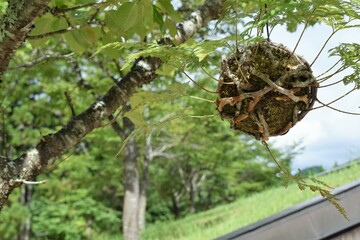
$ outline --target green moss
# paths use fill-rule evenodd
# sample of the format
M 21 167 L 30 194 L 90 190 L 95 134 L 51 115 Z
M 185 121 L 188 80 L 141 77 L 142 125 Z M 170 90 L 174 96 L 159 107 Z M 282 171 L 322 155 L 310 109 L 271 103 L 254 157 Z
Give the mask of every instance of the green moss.
M 25 2 L 25 0 L 20 0 L 16 1 L 12 1 L 7 4 L 7 6 L 4 4 L 1 5 L 1 9 L 6 7 L 6 11 L 4 15 L 1 16 L 0 27 L 0 43 L 2 43 L 6 37 L 10 36 L 10 34 L 11 34 L 9 30 L 14 27 L 17 22 L 18 18 L 18 14 L 20 14 L 22 9 Z

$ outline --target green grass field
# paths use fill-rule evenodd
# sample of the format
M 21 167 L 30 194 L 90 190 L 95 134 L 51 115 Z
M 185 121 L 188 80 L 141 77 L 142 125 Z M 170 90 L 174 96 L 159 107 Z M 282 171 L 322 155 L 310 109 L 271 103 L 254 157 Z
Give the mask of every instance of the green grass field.
M 300 191 L 296 185 L 292 185 L 285 189 L 283 186 L 270 189 L 239 199 L 233 203 L 217 207 L 208 211 L 192 215 L 184 218 L 180 220 L 149 225 L 142 235 L 142 239 L 161 240 L 171 240 L 176 239 L 199 240 L 214 239 L 237 229 L 262 219 L 292 206 L 296 204 L 319 195 L 308 190 Z M 346 183 L 356 180 L 360 178 L 360 164 L 353 164 L 351 167 L 317 178 L 334 187 L 337 187 Z

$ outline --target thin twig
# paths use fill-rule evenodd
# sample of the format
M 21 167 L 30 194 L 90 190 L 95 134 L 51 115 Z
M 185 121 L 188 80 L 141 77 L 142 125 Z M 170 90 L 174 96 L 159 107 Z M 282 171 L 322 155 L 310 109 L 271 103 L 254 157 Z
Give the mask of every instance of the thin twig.
M 319 107 L 313 108 L 310 110 L 320 109 L 318 108 L 326 107 L 336 102 L 345 97 L 354 91 L 358 89 L 354 87 L 354 88 L 349 91 L 343 95 L 328 103 L 324 105 Z M 317 100 L 320 102 L 318 99 Z
M 311 13 L 308 17 L 305 24 L 303 29 L 297 42 L 290 56 L 289 55 L 289 59 L 291 55 L 292 56 L 295 52 L 302 38 L 304 33 L 305 33 L 305 31 L 307 28 L 310 20 L 316 9 L 316 7 L 314 7 L 313 11 Z
M 3 104 L 5 100 L 6 96 L 5 95 L 1 101 L 0 107 L 0 111 L 2 115 L 2 130 L 0 131 L 1 135 L 2 144 L 1 148 L 0 155 L 5 156 L 7 155 L 6 147 L 7 143 L 7 140 L 5 130 L 5 117 L 6 115 L 4 111 L 5 111 L 5 107 L 4 109 Z
M 266 141 L 262 141 L 262 143 L 266 148 L 270 155 L 272 159 L 276 164 L 281 171 L 286 174 L 288 174 L 288 171 L 285 170 L 276 159 L 269 147 Z
M 210 100 L 202 98 L 195 96 L 188 96 L 191 98 L 199 100 L 208 102 L 213 104 L 215 102 L 212 100 Z
M 344 67 L 343 65 L 342 67 L 341 67 L 333 73 L 327 76 L 323 77 L 319 79 L 318 78 L 318 83 L 322 83 L 326 81 L 334 76 L 339 73 L 340 73 L 349 68 L 349 66 Z
M 103 62 L 99 60 L 98 62 L 95 58 L 91 58 L 93 62 L 101 68 L 103 72 L 105 72 L 106 75 L 116 84 L 118 82 L 118 78 L 113 75 L 109 69 L 105 66 L 104 66 Z M 115 58 L 113 61 L 116 62 Z M 117 65 L 116 67 L 118 68 Z M 121 71 L 120 72 L 121 74 Z
M 118 117 L 123 114 L 123 112 L 124 108 L 121 108 L 119 112 L 115 115 L 116 116 L 112 118 L 114 119 L 112 119 L 107 123 L 100 126 L 102 128 L 108 127 L 106 126 L 113 124 L 116 120 L 117 122 Z
M 221 82 L 218 80 L 209 73 L 202 67 L 200 67 L 202 71 L 212 79 L 218 82 Z
M 37 181 L 29 181 L 22 179 L 15 179 L 14 182 L 19 183 L 21 183 L 29 185 L 37 185 L 46 183 L 47 180 Z
M 208 115 L 196 116 L 190 116 L 188 117 L 195 118 L 210 118 L 215 116 L 213 113 L 212 115 Z
M 103 1 L 101 2 L 97 2 L 89 3 L 81 5 L 75 6 L 76 7 L 67 8 L 63 9 L 57 8 L 50 9 L 51 14 L 64 13 L 76 10 L 83 8 L 90 7 L 95 5 L 99 5 L 108 3 L 107 1 Z
M 89 25 L 87 24 L 82 24 L 84 25 L 71 26 L 65 29 L 61 29 L 56 31 L 44 33 L 44 34 L 35 35 L 31 35 L 27 36 L 27 39 L 32 40 L 37 39 L 41 39 L 46 37 L 55 35 L 69 32 L 75 30 L 81 29 L 83 27 Z
M 74 54 L 72 53 L 70 53 L 68 54 L 56 56 L 45 56 L 37 59 L 31 62 L 24 64 L 12 67 L 8 67 L 7 70 L 16 70 L 22 68 L 29 68 L 34 66 L 39 65 L 45 64 L 51 61 L 60 60 L 66 60 L 70 61 L 74 60 L 70 57 Z
M 236 17 L 235 24 L 235 37 L 236 35 L 235 39 L 235 43 L 236 51 L 238 51 L 238 40 L 239 42 L 238 37 L 238 19 L 239 19 L 238 15 L 238 11 L 236 9 L 235 11 L 235 19 Z M 237 2 L 236 2 L 237 4 L 239 3 Z
M 332 69 L 340 63 L 342 59 L 339 59 L 334 65 L 329 68 L 324 72 L 317 76 L 316 79 L 320 78 L 321 77 L 332 70 Z
M 318 53 L 315 58 L 310 65 L 311 68 L 312 66 L 316 61 L 324 49 L 327 44 L 334 35 L 339 29 L 335 29 L 337 30 L 333 30 L 333 31 L 329 37 L 327 39 Z
M 119 74 L 121 78 L 124 76 L 123 71 L 122 72 L 121 67 L 116 59 L 113 59 L 113 61 Z
M 319 79 L 318 82 L 320 82 L 320 83 L 325 81 L 337 74 L 344 71 L 345 70 L 351 67 L 352 66 L 341 66 L 338 70 L 334 72 L 334 73 L 327 76 Z M 354 62 L 357 63 L 360 61 L 360 59 L 359 59 Z
M 318 86 L 318 88 L 323 88 L 335 85 L 339 83 L 343 82 L 343 79 L 341 79 L 337 81 L 336 82 L 321 86 Z
M 218 94 L 218 92 L 211 91 L 206 89 L 202 86 L 199 84 L 194 80 L 184 71 L 182 71 L 189 79 L 190 80 L 197 86 L 207 92 L 215 94 Z
M 73 117 L 77 116 L 76 115 L 72 101 L 70 94 L 69 95 L 68 91 L 65 91 L 64 94 L 66 98 L 67 102 L 69 106 Z
M 72 27 L 73 25 L 70 20 L 67 16 L 66 13 L 62 13 L 61 15 L 66 21 L 68 25 L 68 27 Z
M 58 160 L 60 161 L 55 162 L 54 164 L 50 166 L 46 169 L 44 171 L 45 174 L 49 174 L 49 173 L 54 171 L 55 169 L 59 167 L 59 165 L 68 160 L 73 154 L 74 156 L 74 152 L 70 152 L 69 154 L 65 156 L 60 156 L 62 157 Z
M 91 15 L 90 19 L 89 17 L 89 22 L 93 21 L 94 20 L 95 20 L 98 15 L 100 11 L 100 8 L 97 8 L 95 11 L 95 13 Z
M 266 25 L 267 37 L 267 41 L 270 41 L 270 37 L 269 24 L 267 20 Z M 265 4 L 265 14 L 269 13 L 268 12 L 268 7 L 266 3 Z
M 318 102 L 323 105 L 323 106 L 311 109 L 309 110 L 313 110 L 318 109 L 322 107 L 326 107 L 338 112 L 351 115 L 359 115 L 360 117 L 360 113 L 351 112 L 345 111 L 329 106 L 329 104 L 326 104 L 317 99 Z M 330 102 L 332 103 L 335 101 Z M 342 97 L 344 97 L 343 95 Z
M 236 83 L 232 82 L 225 82 L 217 79 L 210 74 L 202 67 L 200 67 L 204 73 L 210 77 L 212 79 L 219 83 L 227 85 L 233 85 Z

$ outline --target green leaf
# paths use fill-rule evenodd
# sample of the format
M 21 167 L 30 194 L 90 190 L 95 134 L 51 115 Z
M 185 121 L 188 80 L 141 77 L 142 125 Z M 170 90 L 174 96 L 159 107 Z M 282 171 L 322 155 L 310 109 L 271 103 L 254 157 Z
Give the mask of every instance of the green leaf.
M 120 6 L 116 12 L 117 16 L 116 15 L 116 19 L 120 24 L 122 30 L 125 31 L 129 30 L 135 24 L 138 17 L 139 12 L 138 10 L 138 6 L 137 2 L 126 2 Z
M 177 68 L 175 66 L 167 64 L 163 64 L 160 68 L 156 70 L 156 74 L 166 76 L 173 76 L 175 72 L 175 71 Z
M 198 57 L 199 61 L 201 61 L 205 59 L 208 55 L 212 53 L 218 48 L 224 46 L 224 45 L 227 41 L 227 38 L 223 38 L 225 39 L 210 41 L 203 41 L 195 45 L 194 50 L 195 55 Z
M 181 22 L 182 20 L 182 18 L 180 14 L 174 10 L 173 5 L 172 5 L 170 0 L 158 0 L 158 2 L 163 9 L 165 13 L 166 13 L 174 20 L 178 22 Z
M 63 18 L 54 17 L 54 16 L 48 13 L 39 18 L 35 23 L 35 28 L 31 31 L 30 35 L 33 36 L 39 35 L 67 28 L 67 24 L 65 19 Z M 30 40 L 30 42 L 33 48 L 37 48 L 40 46 L 45 44 L 48 39 L 49 38 L 41 38 L 43 39 L 38 39 Z
M 140 104 L 138 104 L 129 111 L 124 114 L 124 117 L 126 117 L 130 119 L 135 126 L 136 128 L 140 128 L 148 126 L 147 125 L 147 124 L 144 117 L 144 105 Z
M 138 7 L 138 11 L 139 19 L 146 27 L 151 28 L 154 22 L 154 18 L 152 1 L 150 0 L 143 0 L 138 2 L 137 3 Z
M 167 18 L 165 21 L 165 25 L 167 28 L 168 30 L 169 28 L 169 33 L 171 37 L 176 37 L 174 36 L 178 33 L 177 32 L 176 24 L 169 19 Z
M 301 191 L 305 190 L 305 186 L 301 184 L 298 183 L 298 187 Z
M 126 37 L 127 37 L 128 33 L 129 30 L 134 27 L 134 26 L 138 20 L 139 8 L 137 1 L 135 2 L 127 2 L 123 4 L 116 10 L 110 10 L 105 13 L 105 23 L 108 28 L 113 32 L 121 36 Z
M 162 16 L 159 12 L 156 6 L 153 6 L 153 18 L 154 22 L 158 24 L 161 30 L 163 31 L 164 25 L 164 21 Z
M 140 36 L 140 38 L 144 38 L 148 33 L 152 31 L 154 24 L 153 8 L 151 0 L 143 0 L 141 1 L 127 2 L 123 4 L 116 10 L 111 10 L 106 13 L 105 18 L 105 22 L 111 31 L 117 34 L 126 38 L 130 37 L 136 34 Z
M 316 178 L 313 177 L 309 179 L 315 183 L 322 185 L 330 189 L 332 189 L 332 187 L 323 181 L 320 180 Z
M 83 38 L 83 37 L 79 32 L 78 30 L 75 30 L 64 34 L 64 36 L 69 45 L 70 49 L 72 50 L 79 55 L 80 55 L 86 51 L 87 49 L 86 42 Z
M 56 31 L 61 29 L 65 29 L 67 26 L 66 20 L 63 18 L 54 17 L 54 16 L 49 13 L 48 13 L 44 15 L 35 22 L 35 27 L 31 32 L 31 36 L 44 34 L 45 33 Z
M 95 28 L 89 27 L 91 26 L 87 26 L 79 30 L 79 33 L 87 43 L 87 45 L 89 45 L 91 46 L 95 44 L 100 37 L 101 35 L 101 31 L 99 27 Z
M 168 88 L 169 88 L 169 92 L 173 94 L 179 94 L 177 95 L 182 96 L 184 95 L 189 91 L 189 87 L 188 83 L 181 83 L 175 82 L 171 84 Z
M 360 89 L 360 77 L 359 79 L 360 71 L 360 63 L 359 59 L 360 51 L 360 44 L 356 43 L 343 43 L 336 47 L 331 49 L 329 52 L 329 56 L 336 56 L 340 57 L 343 64 L 342 68 L 351 68 L 354 72 L 350 74 L 342 78 L 345 85 L 350 83 L 354 83 L 356 88 Z
M 122 51 L 122 50 L 129 49 L 135 49 L 139 51 L 140 50 L 146 49 L 149 45 L 147 43 L 141 42 L 123 42 L 125 43 L 119 42 L 112 42 L 114 43 L 109 43 L 99 48 L 98 49 L 93 55 L 94 56 L 102 52 L 103 52 L 107 55 L 112 58 L 116 58 L 121 56 L 123 52 Z
M 105 23 L 108 28 L 112 31 L 115 32 L 119 32 L 119 30 L 122 25 L 122 24 L 118 19 L 118 14 L 116 10 L 110 10 L 105 12 Z

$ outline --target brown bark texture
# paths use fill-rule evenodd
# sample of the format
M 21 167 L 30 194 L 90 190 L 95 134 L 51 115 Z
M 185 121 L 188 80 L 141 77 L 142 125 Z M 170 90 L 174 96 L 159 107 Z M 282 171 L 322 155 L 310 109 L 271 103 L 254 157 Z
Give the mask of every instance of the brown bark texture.
M 156 77 L 155 71 L 160 67 L 162 63 L 160 59 L 151 57 L 137 59 L 129 72 L 122 78 L 100 99 L 83 112 L 75 116 L 62 128 L 56 133 L 43 136 L 38 144 L 24 153 L 18 159 L 12 159 L 0 158 L 0 210 L 7 200 L 10 193 L 24 181 L 33 179 L 43 171 L 48 166 L 54 163 L 56 159 L 77 144 L 90 132 L 101 126 L 101 122 L 121 106 L 126 105 L 131 95 L 139 88 L 143 85 L 152 82 Z M 0 33 L 4 36 L 0 41 L 0 77 L 6 69 L 13 54 L 21 45 L 30 31 L 35 18 L 43 13 L 49 0 L 24 0 L 20 1 L 9 1 L 9 7 L 13 5 L 16 6 L 12 10 L 8 10 L 6 14 L 0 20 Z M 218 18 L 221 12 L 224 0 L 207 0 L 197 11 L 193 12 L 189 18 L 178 26 L 178 33 L 174 40 L 177 44 L 181 44 L 193 35 L 200 28 L 210 20 Z M 16 16 L 13 20 L 6 24 L 8 16 Z M 5 30 L 7 34 L 2 34 Z
M 21 45 L 30 31 L 35 19 L 43 13 L 46 7 L 50 0 L 20 0 L 16 1 L 12 0 L 13 1 L 8 1 L 8 5 L 7 10 L 5 14 L 2 18 L 0 22 L 0 80 L 3 73 L 6 69 L 13 54 Z

